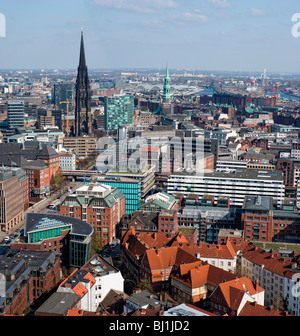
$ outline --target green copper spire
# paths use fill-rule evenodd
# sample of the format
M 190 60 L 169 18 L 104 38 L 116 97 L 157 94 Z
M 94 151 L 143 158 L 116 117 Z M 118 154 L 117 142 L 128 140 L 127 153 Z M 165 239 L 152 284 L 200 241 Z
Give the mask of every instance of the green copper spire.
M 166 75 L 164 80 L 163 97 L 163 102 L 169 104 L 171 99 L 171 95 L 170 80 L 168 67 L 167 65 L 166 71 Z

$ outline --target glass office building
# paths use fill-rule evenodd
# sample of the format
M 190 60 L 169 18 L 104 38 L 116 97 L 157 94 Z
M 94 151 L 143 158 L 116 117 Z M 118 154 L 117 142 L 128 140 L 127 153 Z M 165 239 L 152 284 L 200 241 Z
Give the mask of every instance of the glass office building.
M 51 214 L 35 213 L 27 213 L 26 215 L 24 231 L 24 235 L 27 239 L 28 244 L 39 244 L 44 243 L 48 239 L 62 236 L 62 231 L 69 230 L 68 234 L 69 254 L 69 265 L 73 267 L 81 267 L 88 261 L 90 256 L 91 240 L 94 229 L 91 225 L 84 221 L 71 217 Z
M 97 181 L 102 184 L 110 186 L 119 189 L 125 197 L 125 214 L 129 214 L 139 208 L 141 204 L 141 181 L 129 178 L 116 177 L 110 176 L 104 177 L 98 177 Z
M 8 125 L 10 129 L 13 128 L 23 128 L 24 126 L 24 101 L 10 100 L 7 103 L 7 113 Z
M 104 97 L 105 127 L 106 130 L 118 130 L 120 124 L 132 124 L 132 119 L 134 112 L 134 101 L 133 97 L 126 95 L 115 95 L 110 97 Z

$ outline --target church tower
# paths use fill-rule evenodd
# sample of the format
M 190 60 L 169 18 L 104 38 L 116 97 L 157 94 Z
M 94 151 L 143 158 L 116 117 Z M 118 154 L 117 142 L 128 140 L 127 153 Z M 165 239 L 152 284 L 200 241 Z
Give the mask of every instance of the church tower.
M 162 113 L 166 115 L 171 113 L 171 90 L 169 73 L 168 66 L 166 69 L 166 74 L 164 80 L 163 92 L 162 103 Z
M 75 128 L 73 133 L 75 137 L 86 135 L 92 135 L 92 121 L 93 119 L 91 111 L 90 100 L 90 88 L 88 75 L 88 71 L 86 63 L 84 45 L 83 35 L 83 31 L 81 31 L 81 37 L 80 56 L 78 70 L 77 75 L 75 97 Z

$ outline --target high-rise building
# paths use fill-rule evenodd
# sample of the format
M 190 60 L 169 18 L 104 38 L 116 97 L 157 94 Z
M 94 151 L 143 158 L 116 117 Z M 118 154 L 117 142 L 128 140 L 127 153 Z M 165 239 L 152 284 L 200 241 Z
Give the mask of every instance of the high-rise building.
M 84 42 L 83 37 L 83 32 L 81 32 L 81 39 L 80 56 L 78 70 L 77 75 L 75 95 L 75 128 L 73 131 L 74 136 L 78 137 L 79 136 L 88 135 L 92 135 L 92 122 L 93 116 L 91 110 L 91 106 L 90 102 L 91 98 L 90 95 L 90 89 L 88 73 L 85 56 Z
M 58 84 L 54 84 L 53 93 L 53 104 L 59 109 L 63 109 L 66 113 L 67 109 L 67 106 L 66 101 L 69 101 L 69 111 L 73 110 L 72 109 L 72 103 L 74 99 L 74 84 L 72 83 L 56 83 Z
M 104 97 L 105 117 L 105 130 L 119 130 L 119 125 L 126 124 L 132 124 L 132 119 L 134 112 L 134 101 L 133 97 L 126 95 L 115 95 L 110 97 Z
M 16 128 L 20 127 L 20 128 L 24 127 L 24 101 L 11 100 L 7 102 L 7 109 L 8 125 L 10 129 L 12 128 Z

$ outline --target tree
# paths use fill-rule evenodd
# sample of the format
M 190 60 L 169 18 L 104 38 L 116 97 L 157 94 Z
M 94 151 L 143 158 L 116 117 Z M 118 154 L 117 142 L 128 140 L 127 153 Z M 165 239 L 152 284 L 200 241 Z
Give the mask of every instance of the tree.
M 137 287 L 141 289 L 142 290 L 147 290 L 151 292 L 153 291 L 153 288 L 150 281 L 144 278 L 145 279 L 141 279 L 139 282 Z
M 95 229 L 92 236 L 91 245 L 91 250 L 90 254 L 91 258 L 92 256 L 101 252 L 103 248 L 102 238 L 100 232 L 96 230 Z
M 55 175 L 53 177 L 52 175 L 51 184 L 52 188 L 57 189 L 57 188 L 61 188 L 64 183 L 64 178 L 61 168 L 59 168 L 59 169 Z

